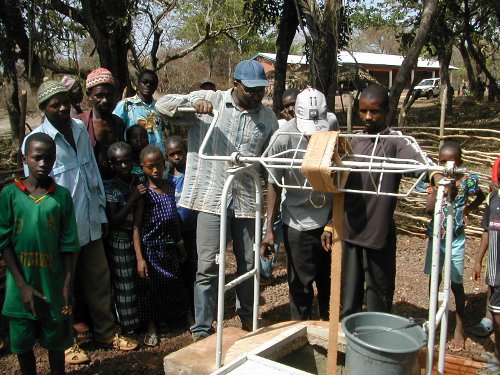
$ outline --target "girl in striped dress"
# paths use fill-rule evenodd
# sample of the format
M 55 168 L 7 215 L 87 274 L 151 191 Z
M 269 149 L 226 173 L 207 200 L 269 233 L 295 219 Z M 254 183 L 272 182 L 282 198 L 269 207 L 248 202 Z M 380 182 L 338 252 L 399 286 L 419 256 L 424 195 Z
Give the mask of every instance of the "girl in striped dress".
M 145 345 L 154 346 L 158 345 L 157 325 L 169 318 L 186 317 L 189 311 L 187 295 L 181 275 L 180 264 L 185 261 L 186 255 L 181 235 L 175 200 L 175 186 L 163 177 L 165 170 L 165 162 L 161 150 L 155 146 L 149 145 L 144 148 L 141 153 L 141 160 L 144 172 L 148 179 L 147 189 L 142 199 L 137 203 L 134 215 L 134 245 L 137 259 L 139 316 L 142 321 L 147 322 L 147 329 L 144 339 Z
M 140 327 L 137 304 L 137 272 L 135 252 L 133 245 L 133 219 L 134 207 L 137 201 L 146 191 L 145 183 L 146 179 L 145 175 L 132 173 L 133 162 L 131 146 L 124 142 L 118 142 L 111 145 L 106 152 L 111 168 L 116 176 L 112 179 L 105 182 L 107 216 L 110 223 L 110 233 L 106 240 L 106 246 L 110 268 L 113 288 L 113 293 L 118 321 L 123 331 L 127 332 Z

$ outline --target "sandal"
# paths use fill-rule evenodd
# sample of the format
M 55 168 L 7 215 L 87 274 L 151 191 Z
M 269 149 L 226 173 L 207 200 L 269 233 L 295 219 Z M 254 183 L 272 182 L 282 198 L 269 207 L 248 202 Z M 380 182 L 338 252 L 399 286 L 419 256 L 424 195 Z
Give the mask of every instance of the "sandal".
M 482 353 L 473 355 L 473 357 L 472 357 L 475 361 L 487 363 L 490 362 L 495 362 L 496 360 L 495 356 L 493 352 L 484 352 Z
M 71 364 L 80 364 L 85 363 L 90 361 L 90 359 L 88 355 L 80 348 L 78 344 L 75 343 L 71 348 L 65 350 L 64 355 L 65 353 L 65 362 Z
M 490 362 L 481 368 L 477 370 L 476 374 L 481 375 L 500 375 L 500 364 L 496 362 Z
M 104 342 L 97 342 L 97 344 L 104 348 L 111 349 L 116 349 L 124 351 L 128 351 L 136 349 L 138 347 L 139 343 L 137 340 L 130 338 L 125 337 L 116 333 L 113 337 L 108 340 Z
M 144 344 L 151 347 L 154 347 L 158 345 L 158 337 L 156 333 L 146 333 L 144 337 Z
M 485 318 L 483 318 L 480 323 L 479 323 L 473 328 L 471 333 L 475 336 L 480 337 L 487 337 L 491 335 L 493 331 L 492 323 L 489 319 Z

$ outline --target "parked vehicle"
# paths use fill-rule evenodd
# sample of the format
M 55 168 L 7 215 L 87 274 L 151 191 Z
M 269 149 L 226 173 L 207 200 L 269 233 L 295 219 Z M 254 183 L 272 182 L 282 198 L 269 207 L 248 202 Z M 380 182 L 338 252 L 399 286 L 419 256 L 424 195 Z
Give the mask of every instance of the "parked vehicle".
M 428 99 L 432 99 L 434 97 L 438 97 L 440 92 L 440 78 L 431 78 L 429 79 L 425 79 L 420 82 L 414 89 L 414 94 L 417 98 L 424 97 Z

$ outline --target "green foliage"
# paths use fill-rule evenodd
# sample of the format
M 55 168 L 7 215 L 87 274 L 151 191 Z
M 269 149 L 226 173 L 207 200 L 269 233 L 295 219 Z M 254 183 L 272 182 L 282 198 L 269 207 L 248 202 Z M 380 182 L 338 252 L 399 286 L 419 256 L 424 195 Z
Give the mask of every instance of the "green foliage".
M 262 34 L 266 33 L 269 27 L 278 23 L 283 11 L 283 0 L 244 0 L 244 16 L 251 21 L 252 26 Z
M 274 50 L 274 43 L 276 36 L 276 30 L 264 24 L 264 21 L 258 25 L 254 21 L 256 16 L 249 13 L 248 2 L 241 0 L 222 1 L 214 3 L 214 21 L 212 25 L 213 29 L 223 28 L 229 25 L 245 22 L 244 26 L 226 32 L 211 41 L 200 48 L 204 55 L 208 55 L 216 52 L 222 48 L 222 54 L 229 48 L 235 50 L 244 55 L 248 56 L 264 50 Z M 201 37 L 205 31 L 207 6 L 210 1 L 204 0 L 195 2 L 186 0 L 179 3 L 178 8 L 179 13 L 183 14 L 183 24 L 176 34 L 176 38 L 187 43 L 193 43 Z M 271 16 L 266 16 L 261 19 L 271 19 Z
M 387 12 L 388 3 L 383 3 L 372 5 L 368 5 L 364 3 L 355 2 L 347 7 L 350 9 L 350 20 L 352 27 L 361 30 L 371 27 L 376 28 L 390 28 L 397 29 L 404 18 L 400 11 L 392 12 Z

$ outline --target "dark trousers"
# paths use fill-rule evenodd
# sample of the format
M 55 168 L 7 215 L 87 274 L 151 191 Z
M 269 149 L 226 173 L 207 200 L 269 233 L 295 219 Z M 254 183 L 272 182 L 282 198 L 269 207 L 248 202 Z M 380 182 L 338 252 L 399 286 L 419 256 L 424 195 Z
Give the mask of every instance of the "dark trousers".
M 396 264 L 396 237 L 392 235 L 384 249 L 372 249 L 359 246 L 347 242 L 343 242 L 342 272 L 342 295 L 341 318 L 361 311 L 363 303 L 365 285 L 366 283 L 367 310 L 371 312 L 385 312 L 390 313 L 392 306 L 393 297 L 395 288 Z
M 95 340 L 103 342 L 108 340 L 114 336 L 115 330 L 115 320 L 111 308 L 111 282 L 108 264 L 102 240 L 98 239 L 87 244 L 82 247 L 80 253 L 77 263 L 75 273 L 75 288 L 80 290 L 83 301 L 83 306 L 87 306 L 92 322 L 94 332 L 93 336 Z
M 194 230 L 183 231 L 182 236 L 187 256 L 186 261 L 181 264 L 181 272 L 188 296 L 190 310 L 194 315 L 194 283 L 196 279 L 197 264 L 198 256 L 197 258 L 196 237 L 196 229 L 192 229 Z
M 283 228 L 284 234 L 284 242 L 287 255 L 288 281 L 290 298 L 291 320 L 307 320 L 311 319 L 311 312 L 314 295 L 313 282 L 316 283 L 319 312 L 321 319 L 328 320 L 329 316 L 330 280 L 330 254 L 323 249 L 321 243 L 321 235 L 323 231 L 323 227 L 308 231 L 298 231 L 284 224 Z

